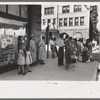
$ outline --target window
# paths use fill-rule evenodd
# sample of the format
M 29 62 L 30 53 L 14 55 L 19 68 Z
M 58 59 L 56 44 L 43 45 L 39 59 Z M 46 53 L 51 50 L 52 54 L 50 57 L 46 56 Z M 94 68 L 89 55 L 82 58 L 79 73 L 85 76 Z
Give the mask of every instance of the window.
M 82 6 L 80 5 L 74 5 L 74 12 L 81 12 L 82 10 Z
M 56 22 L 55 18 L 54 20 L 53 18 L 53 24 L 57 23 Z
M 45 15 L 49 15 L 54 14 L 54 7 L 48 7 L 50 8 L 45 8 Z
M 75 17 L 75 26 L 78 26 L 79 24 L 79 18 L 77 17 Z
M 69 6 L 63 6 L 62 9 L 62 13 L 69 13 L 69 7 L 71 6 L 67 5 Z
M 64 18 L 64 26 L 67 26 L 67 18 Z
M 44 26 L 46 22 L 44 18 L 43 20 L 43 24 Z
M 80 25 L 84 25 L 84 17 L 80 17 Z
M 59 26 L 62 26 L 62 19 L 60 17 L 59 22 Z
M 73 26 L 73 18 L 69 18 L 69 26 Z

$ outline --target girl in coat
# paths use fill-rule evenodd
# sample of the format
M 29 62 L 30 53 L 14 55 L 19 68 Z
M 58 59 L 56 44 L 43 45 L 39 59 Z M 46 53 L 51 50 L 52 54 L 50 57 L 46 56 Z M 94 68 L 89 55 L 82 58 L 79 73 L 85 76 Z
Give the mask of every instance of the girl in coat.
M 30 66 L 32 63 L 33 62 L 32 59 L 31 53 L 27 47 L 26 54 L 26 72 L 31 72 L 30 67 Z
M 25 49 L 25 45 L 23 44 L 19 50 L 18 57 L 18 62 L 17 63 L 19 67 L 18 66 L 19 71 L 18 74 L 22 74 L 25 75 L 26 74 L 25 71 L 25 58 L 26 54 Z

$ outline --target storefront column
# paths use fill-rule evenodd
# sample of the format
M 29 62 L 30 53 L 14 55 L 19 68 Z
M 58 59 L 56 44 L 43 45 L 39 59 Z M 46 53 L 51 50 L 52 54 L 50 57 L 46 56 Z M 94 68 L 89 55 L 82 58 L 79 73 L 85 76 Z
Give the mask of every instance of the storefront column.
M 35 39 L 37 50 L 37 62 L 38 60 L 38 46 L 37 46 L 40 40 L 41 28 L 41 5 L 29 5 L 28 8 L 28 32 L 27 30 L 28 34 L 28 37 L 30 37 L 33 33 L 35 37 Z

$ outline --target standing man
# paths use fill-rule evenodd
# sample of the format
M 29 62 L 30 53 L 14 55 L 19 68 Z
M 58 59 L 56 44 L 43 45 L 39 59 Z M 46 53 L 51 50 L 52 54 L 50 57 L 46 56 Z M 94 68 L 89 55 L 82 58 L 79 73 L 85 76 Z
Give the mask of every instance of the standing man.
M 58 65 L 60 66 L 65 64 L 63 64 L 64 54 L 64 46 L 65 46 L 63 38 L 63 34 L 60 34 L 60 38 L 58 40 L 58 45 L 59 49 L 58 53 L 59 51 L 58 60 Z
M 69 39 L 69 35 L 66 35 L 65 46 L 65 58 L 66 64 L 65 68 L 67 69 L 70 63 L 70 48 L 69 41 L 70 43 Z

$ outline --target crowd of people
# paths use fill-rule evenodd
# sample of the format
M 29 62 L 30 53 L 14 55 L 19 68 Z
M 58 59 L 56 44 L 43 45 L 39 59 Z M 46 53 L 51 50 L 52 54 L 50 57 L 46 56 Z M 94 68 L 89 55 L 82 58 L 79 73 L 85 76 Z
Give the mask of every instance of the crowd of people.
M 68 71 L 69 70 L 71 69 L 70 65 L 74 66 L 77 60 L 78 61 L 85 62 L 89 61 L 93 61 L 94 60 L 92 54 L 92 43 L 90 39 L 87 39 L 86 43 L 82 43 L 84 42 L 81 40 L 74 39 L 68 35 L 66 33 L 65 39 L 64 39 L 62 34 L 60 34 L 60 36 L 58 40 L 57 41 L 55 37 L 54 36 L 51 40 L 50 38 L 49 44 L 51 48 L 52 56 L 52 58 L 55 58 L 55 54 L 57 55 L 58 59 L 58 65 L 60 66 L 64 65 L 64 58 L 65 60 L 65 67 Z M 44 64 L 45 64 L 46 54 L 47 54 L 46 51 L 45 36 L 42 36 L 42 38 L 38 44 L 37 46 L 38 46 L 37 48 L 36 46 L 35 39 L 34 35 L 31 35 L 28 46 L 26 44 L 28 43 L 25 43 L 25 37 L 21 36 L 18 37 L 18 62 L 17 60 L 18 67 L 19 71 L 18 69 L 18 74 L 20 74 L 24 75 L 28 72 L 31 72 L 30 67 L 31 66 L 36 65 L 37 59 L 37 49 L 38 47 L 38 53 L 39 57 L 38 59 L 39 63 Z
M 88 61 L 94 61 L 92 54 L 92 41 L 89 39 L 86 40 L 86 42 L 85 44 L 81 38 L 80 40 L 74 39 L 67 34 L 66 35 L 64 40 L 63 34 L 60 34 L 60 37 L 57 42 L 55 37 L 50 40 L 50 44 L 52 53 L 52 58 L 55 58 L 55 53 L 57 54 L 58 60 L 58 65 L 60 66 L 64 65 L 64 57 L 65 59 L 65 68 L 68 70 L 72 69 L 72 67 L 75 67 L 75 63 L 78 61 L 84 62 L 84 63 Z M 57 49 L 56 45 L 57 47 L 58 45 L 58 51 Z
M 29 43 L 28 47 L 26 44 L 28 43 L 25 43 L 25 38 L 23 36 L 19 36 L 18 39 L 18 62 L 17 60 L 18 67 L 19 71 L 18 69 L 18 74 L 20 74 L 24 75 L 28 72 L 31 72 L 30 67 L 31 66 L 35 65 L 37 61 L 37 54 L 36 56 L 37 49 L 35 41 L 35 39 L 34 35 L 31 35 L 29 42 Z M 45 61 L 46 55 L 45 40 L 45 39 L 44 35 L 38 45 L 39 53 L 39 60 L 41 64 L 45 64 L 44 59 Z

